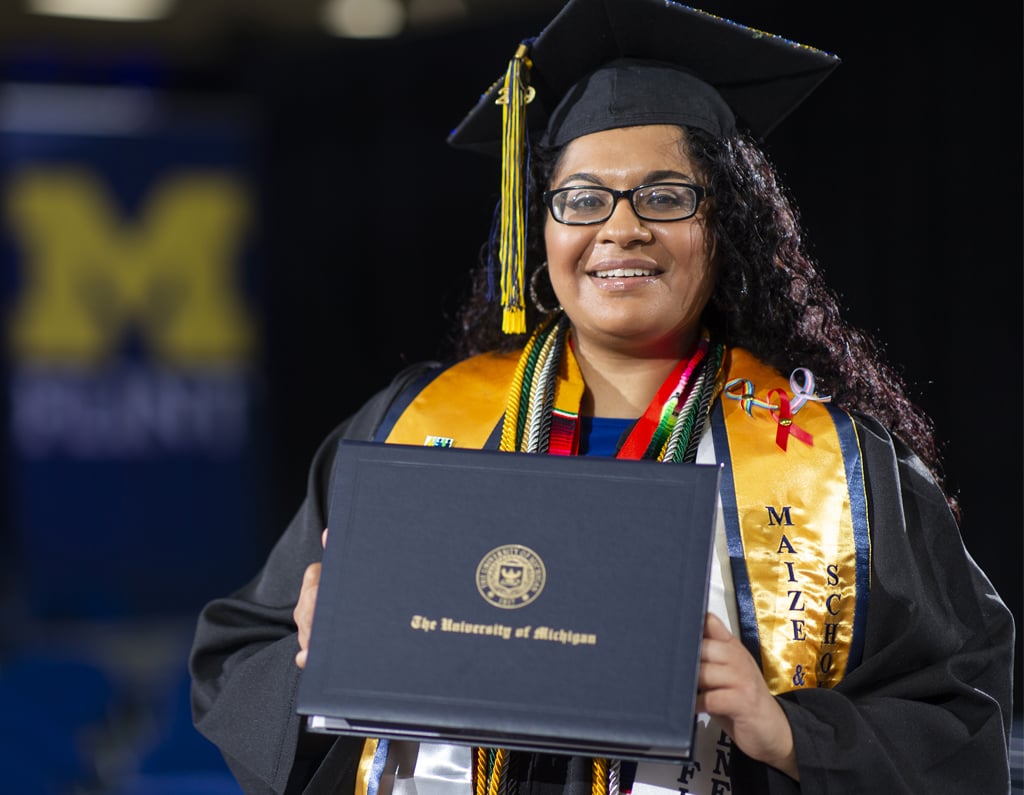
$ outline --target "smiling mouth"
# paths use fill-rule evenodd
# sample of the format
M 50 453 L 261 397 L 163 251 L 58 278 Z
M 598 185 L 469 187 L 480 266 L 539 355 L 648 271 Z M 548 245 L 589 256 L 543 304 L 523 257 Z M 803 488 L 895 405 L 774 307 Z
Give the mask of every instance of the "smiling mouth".
M 594 272 L 590 274 L 593 277 L 600 279 L 640 277 L 649 277 L 658 275 L 660 271 L 655 269 L 645 268 L 614 268 L 616 269 L 605 270 Z

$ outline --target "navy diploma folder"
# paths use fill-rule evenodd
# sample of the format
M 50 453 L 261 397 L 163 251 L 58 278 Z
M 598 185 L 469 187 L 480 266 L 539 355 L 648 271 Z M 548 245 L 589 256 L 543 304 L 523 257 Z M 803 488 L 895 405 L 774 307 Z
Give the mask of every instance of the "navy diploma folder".
M 338 447 L 329 499 L 328 536 L 307 663 L 300 680 L 297 709 L 312 731 L 630 759 L 681 761 L 690 757 L 700 646 L 706 607 L 720 467 L 342 441 Z

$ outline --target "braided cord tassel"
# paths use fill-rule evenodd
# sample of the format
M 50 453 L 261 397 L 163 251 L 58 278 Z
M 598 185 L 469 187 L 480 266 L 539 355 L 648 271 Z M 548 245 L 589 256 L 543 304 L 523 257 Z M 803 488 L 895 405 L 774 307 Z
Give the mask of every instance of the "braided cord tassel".
M 660 456 L 660 460 L 670 462 L 676 461 L 677 451 L 686 449 L 694 426 L 695 410 L 699 405 L 699 398 L 701 393 L 704 376 L 703 370 L 694 381 L 684 404 L 678 412 L 678 416 L 670 435 Z
M 506 452 L 520 451 L 530 409 L 530 396 L 533 391 L 538 361 L 549 337 L 558 332 L 557 322 L 549 322 L 538 327 L 528 341 L 521 355 L 514 373 L 507 400 L 499 449 Z
M 531 347 L 523 352 L 524 364 L 521 393 L 518 399 L 518 413 L 516 417 L 515 438 L 515 450 L 525 450 L 524 440 L 531 411 L 530 396 L 534 394 L 538 363 L 547 344 L 548 338 L 545 334 L 537 334 Z
M 474 795 L 486 795 L 488 749 L 484 747 L 477 747 L 473 749 L 473 759 L 472 782 Z
M 704 361 L 708 348 L 708 338 L 705 333 L 701 338 L 697 348 L 690 360 L 670 398 L 664 405 L 659 422 L 652 435 L 651 440 L 644 454 L 644 458 L 652 458 L 662 460 L 678 417 L 677 407 L 680 399 L 686 393 L 692 375 L 697 367 Z
M 592 761 L 592 795 L 608 795 L 608 759 L 604 758 L 594 758 Z
M 547 453 L 549 448 L 552 409 L 554 404 L 555 386 L 561 358 L 564 336 L 557 327 L 548 336 L 541 351 L 535 377 L 531 386 L 531 390 L 526 451 L 533 453 Z
M 518 783 L 513 780 L 513 759 L 511 751 L 506 751 L 499 782 L 498 789 L 498 795 L 515 795 L 518 791 Z
M 527 55 L 527 46 L 521 43 L 506 72 L 503 89 L 497 101 L 502 105 L 502 153 L 501 206 L 499 245 L 501 299 L 503 310 L 502 329 L 505 334 L 523 334 L 526 329 L 524 304 L 525 218 L 524 162 L 526 151 L 526 126 L 525 105 L 532 99 L 533 91 L 524 83 L 524 70 L 528 72 L 532 64 Z
M 514 452 L 518 450 L 527 408 L 524 391 L 524 383 L 526 379 L 528 369 L 532 371 L 532 365 L 531 361 L 540 328 L 529 341 L 517 364 L 510 387 L 503 422 L 502 434 L 499 449 L 506 452 Z
M 690 462 L 695 461 L 704 425 L 709 412 L 711 403 L 721 388 L 722 366 L 725 355 L 725 346 L 720 343 L 714 346 L 705 365 L 705 369 L 699 386 L 700 396 L 699 403 L 691 415 L 694 427 L 688 432 L 690 436 L 687 442 L 677 447 L 673 460 L 679 462 L 683 461 Z
M 487 795 L 498 795 L 501 781 L 503 776 L 508 754 L 506 749 L 499 748 L 493 750 L 493 760 L 491 767 L 487 789 Z

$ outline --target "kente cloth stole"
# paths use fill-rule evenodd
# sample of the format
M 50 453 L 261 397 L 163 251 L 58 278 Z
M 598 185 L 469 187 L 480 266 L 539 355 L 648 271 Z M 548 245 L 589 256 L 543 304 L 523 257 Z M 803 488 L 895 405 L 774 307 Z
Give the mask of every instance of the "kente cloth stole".
M 868 600 L 871 550 L 864 477 L 858 437 L 851 417 L 813 394 L 813 375 L 797 370 L 789 381 L 741 349 L 729 350 L 723 396 L 711 414 L 716 460 L 723 465 L 721 496 L 743 642 L 759 662 L 771 692 L 776 693 L 807 687 L 832 687 L 861 661 Z M 803 385 L 795 379 L 799 372 L 805 377 Z

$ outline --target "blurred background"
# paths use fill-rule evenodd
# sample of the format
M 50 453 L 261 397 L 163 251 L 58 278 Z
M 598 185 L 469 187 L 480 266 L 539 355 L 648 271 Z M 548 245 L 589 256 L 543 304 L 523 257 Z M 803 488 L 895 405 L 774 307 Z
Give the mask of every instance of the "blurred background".
M 562 3 L 556 0 L 5 0 L 0 5 L 0 296 L 3 342 L 0 375 L 0 777 L 5 792 L 73 795 L 237 792 L 217 752 L 190 727 L 185 662 L 198 609 L 248 580 L 302 499 L 308 462 L 323 436 L 409 361 L 446 356 L 446 331 L 489 228 L 499 164 L 446 148 L 445 136 L 503 69 L 518 40 L 536 34 Z M 1010 3 L 999 16 L 960 5 L 914 13 L 841 2 L 707 0 L 705 10 L 839 54 L 844 64 L 766 143 L 802 211 L 810 246 L 856 322 L 879 338 L 938 427 L 949 483 L 963 501 L 965 542 L 1020 620 L 1022 597 L 1022 402 L 1021 7 Z M 399 186 L 427 194 L 424 210 L 410 218 L 374 198 Z

